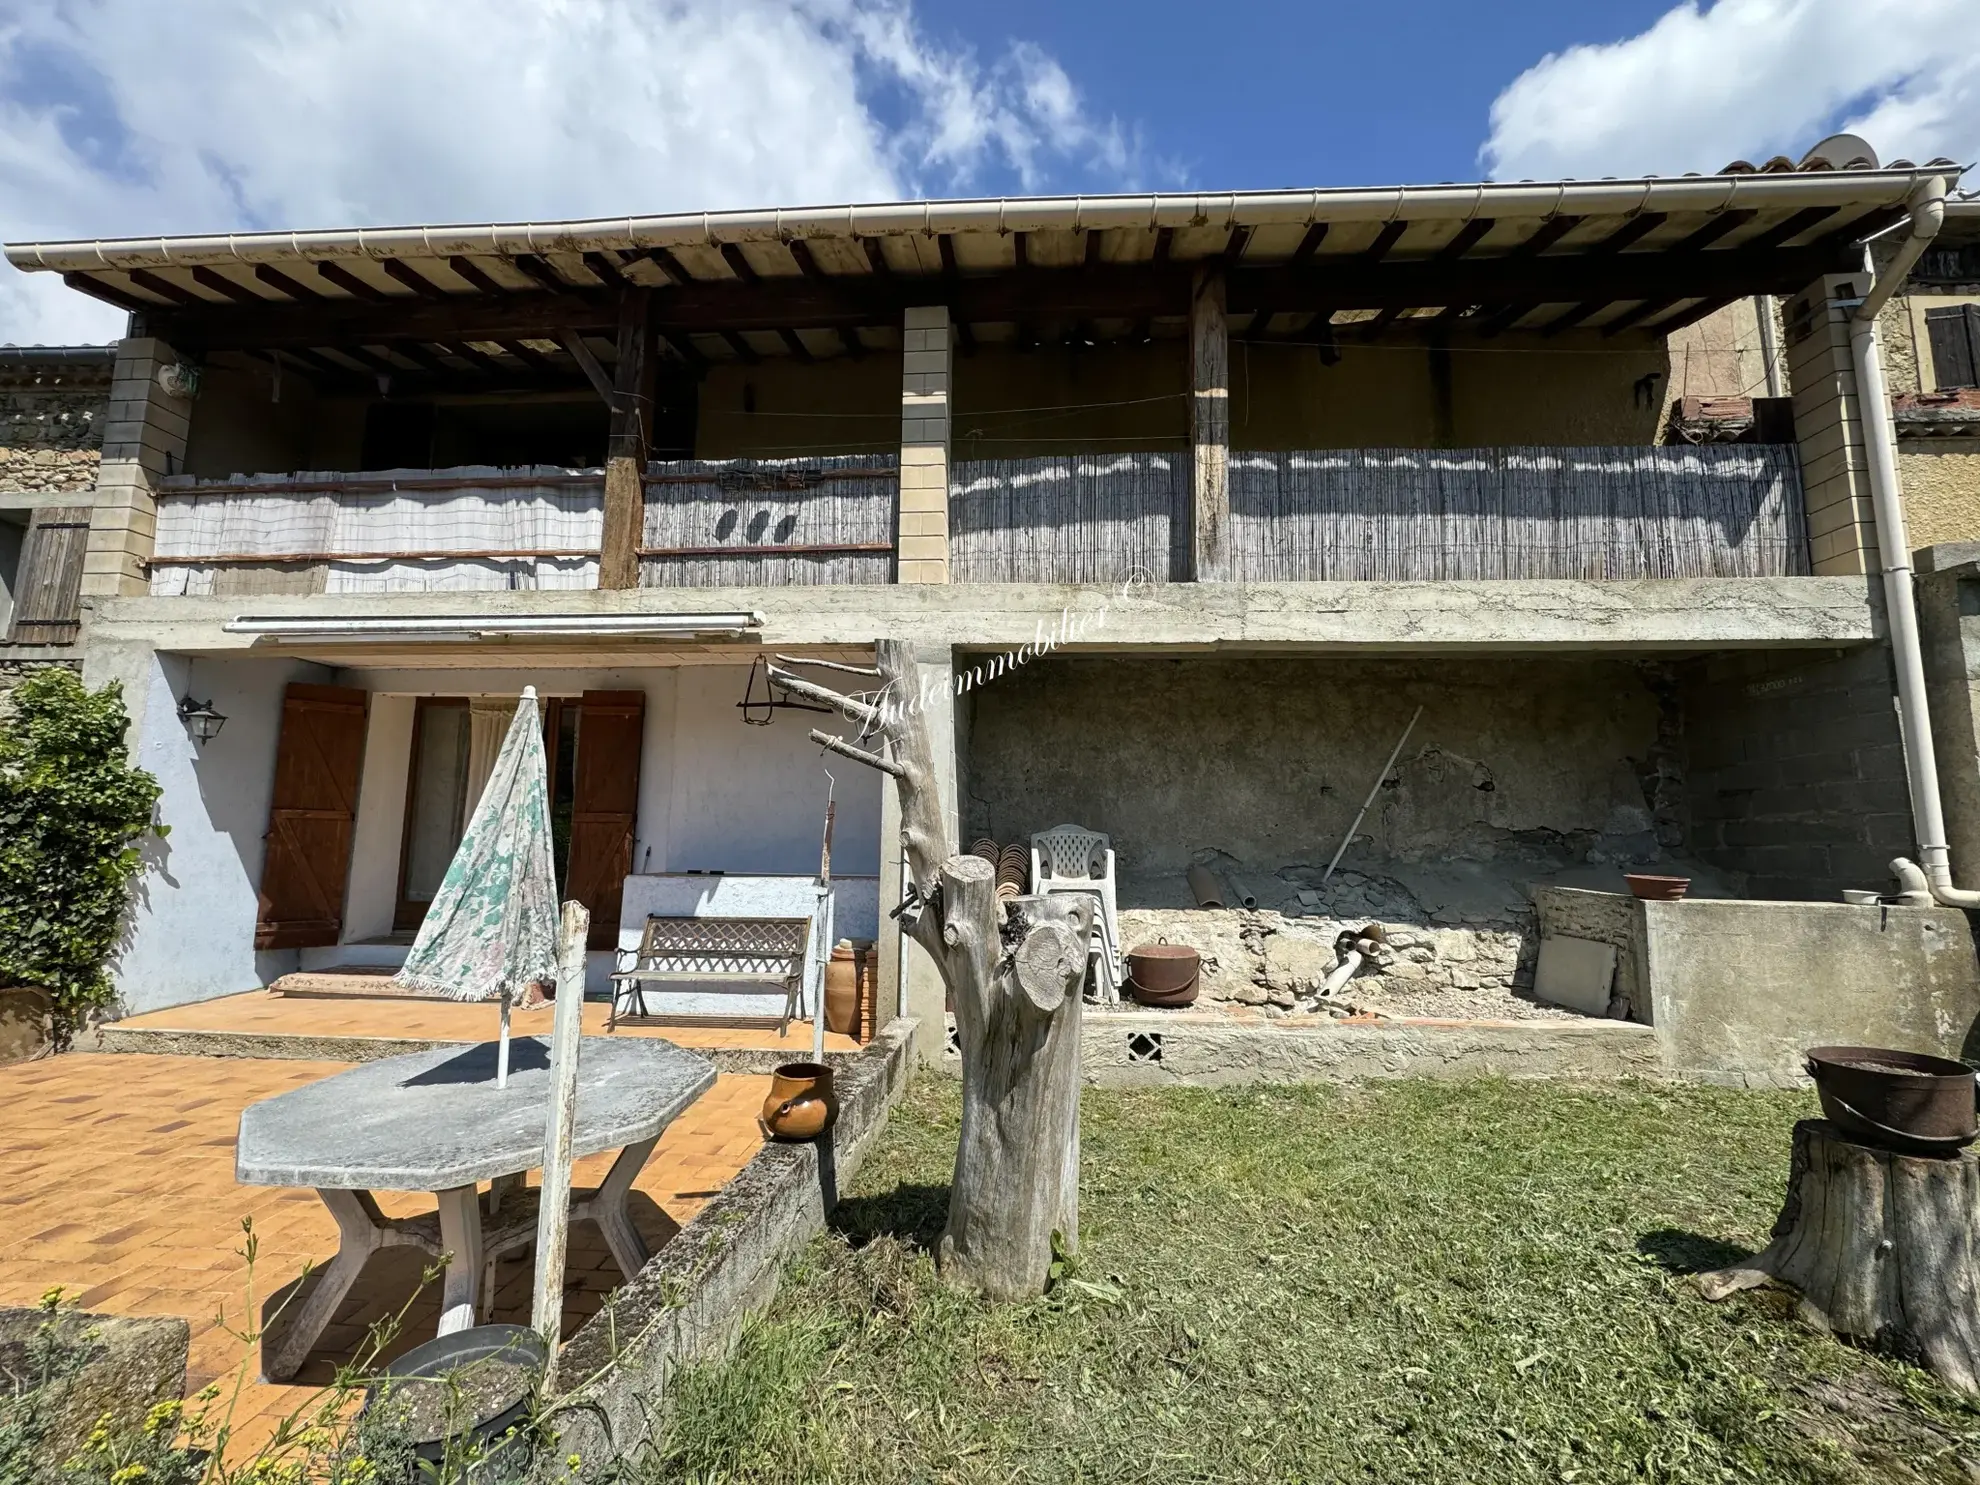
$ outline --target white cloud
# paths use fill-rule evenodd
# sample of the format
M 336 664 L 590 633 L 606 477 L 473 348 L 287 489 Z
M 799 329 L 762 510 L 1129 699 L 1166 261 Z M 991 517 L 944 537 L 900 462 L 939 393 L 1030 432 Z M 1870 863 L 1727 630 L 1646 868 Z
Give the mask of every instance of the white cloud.
M 989 63 L 925 36 L 904 0 L 379 0 L 10 0 L 0 6 L 0 241 L 278 227 L 565 217 L 889 197 L 974 189 L 987 177 L 1041 190 L 1064 169 L 1116 186 L 1133 183 L 1135 148 L 1117 124 L 1091 118 L 1061 67 L 1026 43 Z M 122 316 L 63 288 L 53 276 L 0 270 L 0 342 L 102 341 L 119 333 Z
M 1714 170 L 1737 158 L 1760 162 L 1777 153 L 1798 159 L 1820 137 L 1841 128 L 1864 135 L 1884 159 L 1946 156 L 1968 164 L 1980 156 L 1980 46 L 1974 43 L 1975 0 L 1720 0 L 1708 9 L 1686 0 L 1636 36 L 1611 44 L 1578 46 L 1546 56 L 1505 88 L 1495 101 L 1481 162 L 1492 177 L 1501 179 L 1620 176 Z

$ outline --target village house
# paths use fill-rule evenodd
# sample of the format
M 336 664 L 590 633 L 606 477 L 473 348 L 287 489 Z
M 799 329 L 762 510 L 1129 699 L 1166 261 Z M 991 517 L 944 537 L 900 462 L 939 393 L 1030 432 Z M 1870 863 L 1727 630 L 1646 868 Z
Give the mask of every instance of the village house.
M 0 355 L 10 448 L 0 508 L 14 662 L 78 653 L 89 682 L 122 681 L 166 823 L 115 976 L 130 1013 L 236 996 L 296 973 L 394 965 L 405 954 L 524 686 L 544 697 L 562 884 L 592 908 L 595 987 L 648 912 L 707 909 L 816 874 L 828 786 L 835 800 L 835 934 L 878 942 L 883 1001 L 921 1018 L 924 1055 L 942 1055 L 940 983 L 887 917 L 900 898 L 896 803 L 873 772 L 824 757 L 756 664 L 776 654 L 860 664 L 880 636 L 915 644 L 957 841 L 1017 842 L 1067 821 L 1110 837 L 1122 938 L 1192 941 L 1205 953 L 1207 1003 L 1264 1037 L 1334 965 L 1340 928 L 1380 920 L 1394 950 L 1351 984 L 1356 1003 L 1389 1015 L 1576 1024 L 1531 995 L 1543 935 L 1608 944 L 1617 952 L 1596 1014 L 1653 1024 L 1665 1066 L 1728 1080 L 1784 1076 L 1804 1037 L 1958 1047 L 1980 999 L 1967 921 L 1889 863 L 1914 858 L 1946 888 L 1980 888 L 1980 731 L 1965 658 L 1980 529 L 1980 217 L 1949 162 L 1879 164 L 1849 140 L 1791 161 L 1671 178 L 878 204 L 586 221 L 9 245 L 9 260 L 130 311 L 116 351 Z M 1125 1012 L 1101 1060 L 1180 1060 L 1182 1028 Z M 1690 878 L 1678 910 L 1622 895 L 1624 870 Z M 1206 866 L 1256 909 L 1196 913 L 1189 868 Z M 1910 688 L 1915 658 L 1933 697 L 1940 780 L 1917 775 L 1931 739 Z M 1920 547 L 1922 642 L 1891 618 Z M 102 404 L 45 427 L 28 408 L 55 394 Z M 1882 303 L 1879 338 L 1850 333 L 1863 302 Z M 1892 906 L 1845 906 L 1844 891 L 1891 894 Z

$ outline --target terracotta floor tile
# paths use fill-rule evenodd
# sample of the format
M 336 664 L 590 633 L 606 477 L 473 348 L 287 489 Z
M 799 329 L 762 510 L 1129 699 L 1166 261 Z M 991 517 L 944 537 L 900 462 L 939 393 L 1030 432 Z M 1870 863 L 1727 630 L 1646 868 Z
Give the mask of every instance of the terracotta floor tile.
M 233 1178 L 233 1145 L 240 1112 L 247 1104 L 341 1070 L 336 1063 L 74 1053 L 0 1072 L 0 1105 L 8 1110 L 7 1141 L 0 1148 L 0 1191 L 6 1192 L 5 1227 L 28 1233 L 0 1265 L 0 1304 L 32 1304 L 53 1285 L 110 1314 L 179 1314 L 193 1330 L 189 1391 L 218 1378 L 229 1387 L 244 1350 L 233 1334 L 249 1317 L 240 1219 L 252 1215 L 260 1248 L 253 1303 L 263 1314 L 308 1262 L 321 1267 L 336 1251 L 336 1226 L 313 1193 L 241 1186 Z M 635 1219 L 651 1247 L 663 1245 L 759 1146 L 754 1117 L 768 1088 L 768 1078 L 725 1076 L 665 1133 L 635 1187 Z M 386 1357 L 430 1337 L 438 1314 L 437 1294 L 419 1292 L 421 1262 L 407 1249 L 377 1254 L 293 1387 L 248 1383 L 236 1406 L 237 1436 L 245 1446 L 259 1441 L 366 1343 L 368 1322 L 405 1310 L 407 1323 Z M 595 1229 L 584 1223 L 573 1231 L 567 1280 L 566 1333 L 598 1309 L 622 1279 Z M 498 1268 L 495 1319 L 524 1320 L 531 1300 L 532 1267 L 521 1260 Z M 381 1209 L 393 1217 L 432 1211 L 432 1198 L 422 1193 L 379 1193 Z M 600 1158 L 582 1163 L 595 1183 L 610 1162 Z M 278 1002 L 344 1009 L 345 1002 Z

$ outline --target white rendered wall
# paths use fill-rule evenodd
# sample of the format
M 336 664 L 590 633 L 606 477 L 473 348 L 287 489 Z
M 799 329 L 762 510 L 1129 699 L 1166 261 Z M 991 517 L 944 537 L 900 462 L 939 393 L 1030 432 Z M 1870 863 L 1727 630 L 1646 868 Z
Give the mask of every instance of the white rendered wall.
M 163 791 L 158 814 L 171 835 L 146 844 L 147 870 L 136 882 L 128 938 L 111 971 L 125 1010 L 136 1013 L 252 990 L 296 966 L 295 951 L 256 952 L 252 945 L 284 689 L 290 681 L 329 682 L 333 674 L 323 667 L 293 660 L 214 661 L 155 654 L 127 680 L 126 700 L 134 717 L 135 761 L 158 779 Z M 175 710 L 188 689 L 228 718 L 218 738 L 196 750 Z

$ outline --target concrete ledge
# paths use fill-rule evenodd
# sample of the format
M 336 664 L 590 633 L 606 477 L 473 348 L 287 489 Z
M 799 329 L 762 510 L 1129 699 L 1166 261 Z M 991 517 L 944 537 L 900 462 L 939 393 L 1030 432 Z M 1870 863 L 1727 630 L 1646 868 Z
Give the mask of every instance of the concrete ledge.
M 135 1027 L 110 1022 L 80 1034 L 75 1041 L 78 1049 L 106 1053 L 363 1062 L 455 1046 L 475 1045 L 478 1038 L 436 1039 Z M 809 1038 L 803 1044 L 784 1048 L 688 1047 L 712 1061 L 720 1073 L 761 1075 L 793 1060 L 811 1060 Z M 825 1053 L 826 1062 L 837 1067 L 864 1056 L 862 1052 L 832 1050 Z
M 760 611 L 765 625 L 733 648 L 738 657 L 778 646 L 870 644 L 876 635 L 896 635 L 930 645 L 1015 647 L 1052 632 L 1062 612 L 1090 616 L 1106 612 L 1068 651 L 1215 647 L 1236 652 L 1295 653 L 1310 649 L 1382 652 L 1529 650 L 1536 647 L 1613 651 L 1863 644 L 1882 634 L 1880 599 L 1870 579 L 1839 577 L 1262 583 L 1155 583 L 1124 595 L 1117 585 L 966 584 L 485 592 L 471 597 L 424 594 L 97 598 L 90 612 L 90 645 L 186 653 L 293 654 L 334 663 L 617 666 L 652 664 L 652 643 L 506 641 L 449 647 L 443 662 L 429 646 L 256 642 L 222 627 L 244 611 L 296 617 L 458 611 L 465 605 L 482 614 Z
M 875 1041 L 836 1067 L 839 1114 L 831 1143 L 766 1144 L 734 1179 L 647 1263 L 635 1280 L 611 1296 L 605 1309 L 572 1337 L 559 1355 L 561 1390 L 547 1421 L 558 1435 L 538 1478 L 566 1482 L 566 1459 L 579 1457 L 578 1480 L 605 1480 L 651 1435 L 664 1408 L 667 1383 L 677 1367 L 718 1359 L 732 1348 L 747 1317 L 774 1297 L 786 1264 L 825 1224 L 841 1183 L 855 1171 L 908 1077 L 915 1022 L 901 1017 L 882 1029 Z
M 1651 1027 L 1623 1021 L 1403 1022 L 1295 1026 L 1235 1023 L 1220 1016 L 1156 1012 L 1090 1013 L 1084 1024 L 1083 1064 L 1086 1083 L 1104 1087 L 1225 1086 L 1264 1083 L 1332 1082 L 1405 1077 L 1615 1078 L 1664 1076 L 1657 1036 Z M 1159 1050 L 1135 1039 L 1160 1036 Z

